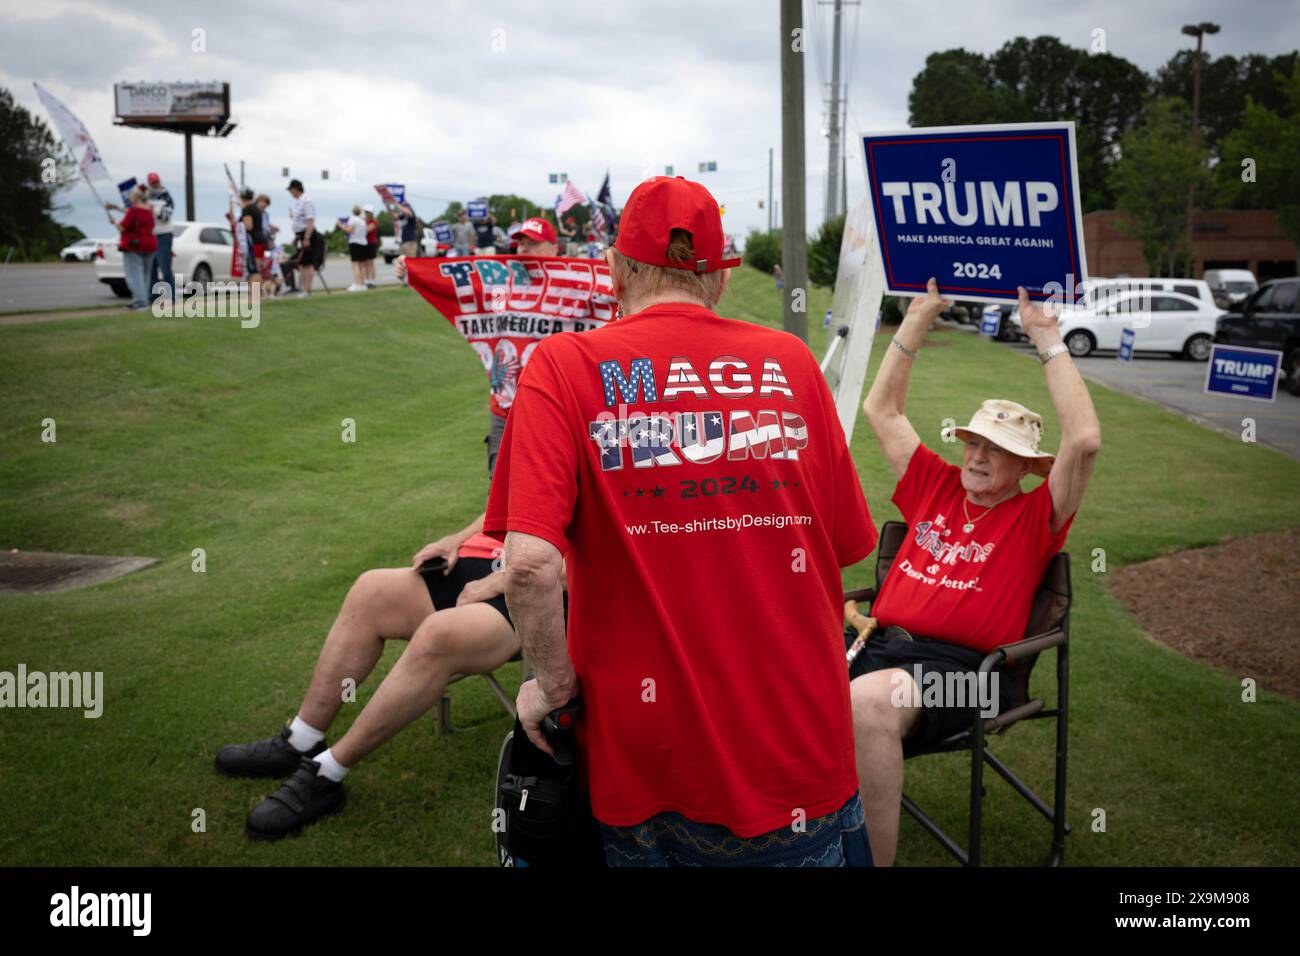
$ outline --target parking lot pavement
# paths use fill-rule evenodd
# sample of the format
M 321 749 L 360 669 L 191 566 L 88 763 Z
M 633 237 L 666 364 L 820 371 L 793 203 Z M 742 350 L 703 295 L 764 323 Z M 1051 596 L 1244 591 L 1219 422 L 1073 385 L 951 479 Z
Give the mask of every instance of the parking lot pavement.
M 1138 353 L 1131 364 L 1120 362 L 1113 351 L 1103 351 L 1075 361 L 1084 377 L 1121 392 L 1156 403 L 1193 421 L 1241 439 L 1244 418 L 1254 418 L 1256 440 L 1300 460 L 1300 397 L 1289 395 L 1281 386 L 1274 403 L 1254 401 L 1204 393 L 1208 363 L 1177 359 L 1164 355 Z M 1032 346 L 1023 341 L 1002 344 L 1036 361 Z

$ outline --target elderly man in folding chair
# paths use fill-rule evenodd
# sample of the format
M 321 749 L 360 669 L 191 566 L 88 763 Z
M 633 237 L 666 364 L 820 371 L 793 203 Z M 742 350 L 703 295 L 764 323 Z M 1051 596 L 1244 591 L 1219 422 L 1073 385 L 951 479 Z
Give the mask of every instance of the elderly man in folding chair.
M 996 399 L 984 402 L 967 427 L 945 430 L 943 438 L 963 441 L 961 467 L 948 463 L 923 444 L 904 411 L 911 367 L 934 319 L 948 306 L 932 277 L 925 296 L 914 298 L 882 361 L 863 410 L 898 481 L 893 497 L 910 529 L 872 609 L 878 629 L 867 639 L 851 683 L 857 769 L 870 840 L 876 864 L 891 865 L 896 851 L 902 787 L 903 741 L 933 743 L 969 727 L 976 710 L 987 716 L 1008 703 L 1006 681 L 993 680 L 972 700 L 948 700 L 937 688 L 970 688 L 976 682 L 948 676 L 975 672 L 988 651 L 1023 638 L 1034 593 L 1050 560 L 1062 547 L 1089 480 L 1100 445 L 1100 424 L 1086 387 L 1061 338 L 1054 309 L 1031 304 L 1023 288 L 1019 291 L 1023 329 L 1037 350 L 1061 428 L 1061 445 L 1056 457 L 1039 450 L 1042 418 L 1016 402 Z M 1047 480 L 1026 493 L 1020 485 L 1031 474 Z

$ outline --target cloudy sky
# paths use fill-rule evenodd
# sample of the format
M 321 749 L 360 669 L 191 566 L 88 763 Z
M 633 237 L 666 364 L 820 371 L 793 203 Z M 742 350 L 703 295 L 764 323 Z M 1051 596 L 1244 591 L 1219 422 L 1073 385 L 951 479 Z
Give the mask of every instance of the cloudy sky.
M 183 207 L 183 140 L 178 135 L 114 127 L 112 85 L 117 81 L 218 80 L 230 82 L 236 131 L 227 139 L 195 139 L 197 216 L 214 220 L 226 211 L 223 161 L 236 171 L 242 159 L 248 184 L 272 195 L 275 220 L 287 225 L 284 167 L 305 181 L 323 217 L 345 213 L 352 203 L 374 201 L 372 183 L 404 182 L 419 214 L 432 219 L 450 199 L 513 192 L 550 205 L 557 191 L 546 174 L 565 171 L 583 191 L 594 193 L 608 168 L 619 205 L 637 182 L 665 166 L 706 183 L 726 208 L 726 229 L 739 235 L 765 223 L 769 147 L 776 147 L 776 191 L 780 196 L 780 92 L 777 0 L 506 0 L 395 2 L 166 2 L 106 0 L 0 0 L 0 83 L 44 119 L 31 82 L 38 81 L 67 104 L 90 129 L 115 180 L 157 169 Z M 1281 53 L 1300 45 L 1300 5 L 1292 0 L 1093 0 L 863 1 L 843 16 L 850 131 L 905 127 L 910 83 L 930 52 L 959 46 L 988 53 L 1016 35 L 1053 34 L 1072 46 L 1087 47 L 1096 28 L 1105 29 L 1108 50 L 1152 71 L 1189 39 L 1179 34 L 1180 24 L 1212 19 L 1224 28 L 1208 45 L 1213 54 Z M 807 197 L 810 228 L 822 219 L 827 161 L 823 96 L 830 79 L 831 6 L 805 0 L 804 21 L 811 40 L 805 62 Z M 105 235 L 105 224 L 84 184 L 60 195 L 63 219 L 94 235 Z M 849 155 L 849 202 L 864 188 L 861 164 Z M 717 173 L 695 172 L 706 159 L 718 162 Z

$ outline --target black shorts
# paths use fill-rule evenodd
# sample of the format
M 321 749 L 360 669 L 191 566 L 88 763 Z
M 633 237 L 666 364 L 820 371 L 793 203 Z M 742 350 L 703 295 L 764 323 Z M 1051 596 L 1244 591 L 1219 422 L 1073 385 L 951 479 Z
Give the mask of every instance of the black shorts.
M 303 241 L 306 232 L 296 234 L 296 240 L 301 251 L 297 264 L 301 267 L 319 267 L 324 263 L 325 247 L 324 239 L 319 231 L 314 231 L 310 243 L 305 246 Z
M 348 244 L 350 259 L 353 262 L 367 261 L 367 247 L 365 244 L 351 243 Z
M 486 577 L 493 572 L 493 560 L 486 558 L 465 557 L 458 559 L 450 573 L 445 575 L 439 570 L 420 570 L 435 609 L 439 611 L 455 607 L 458 597 L 467 583 Z M 482 602 L 498 610 L 513 629 L 513 625 L 503 595 Z
M 378 244 L 368 244 L 365 246 L 366 252 L 365 257 L 365 261 L 372 261 L 376 259 Z
M 1011 680 L 998 668 L 992 672 L 987 690 L 983 690 L 967 677 L 960 682 L 946 676 L 977 673 L 986 653 L 940 640 L 923 637 L 907 638 L 901 628 L 890 627 L 874 633 L 850 668 L 850 679 L 878 670 L 897 668 L 904 670 L 916 681 L 922 700 L 922 719 L 907 740 L 909 744 L 930 745 L 971 727 L 973 718 L 982 708 L 978 706 L 962 706 L 970 701 L 970 695 L 987 693 L 986 704 L 995 699 L 998 714 L 1011 707 Z M 939 707 L 927 701 L 927 687 L 938 695 L 938 689 L 959 686 L 964 693 L 952 700 L 944 693 Z
M 486 558 L 463 557 L 458 559 L 450 573 L 445 575 L 437 570 L 419 570 L 436 611 L 454 608 L 461 592 L 468 583 L 485 577 L 493 571 L 493 560 Z M 497 596 L 482 602 L 496 609 L 513 629 L 513 623 L 508 611 L 504 595 Z M 568 596 L 567 591 L 563 595 L 564 614 L 567 622 Z

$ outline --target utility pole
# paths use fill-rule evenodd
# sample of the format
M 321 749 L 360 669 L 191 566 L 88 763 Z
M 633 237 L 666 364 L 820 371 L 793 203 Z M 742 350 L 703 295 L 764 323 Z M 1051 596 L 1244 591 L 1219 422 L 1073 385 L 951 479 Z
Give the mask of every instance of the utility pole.
M 803 52 L 807 41 L 802 24 L 802 0 L 780 0 L 780 36 L 782 92 L 783 201 L 786 219 L 791 222 L 791 228 L 783 232 L 782 263 L 784 278 L 783 328 L 806 343 L 808 339 L 805 183 L 805 157 Z
M 1204 34 L 1216 34 L 1220 29 L 1219 25 L 1207 21 L 1196 25 L 1186 25 L 1182 27 L 1182 34 L 1196 37 L 1197 43 L 1194 65 L 1193 104 L 1193 112 L 1191 136 L 1191 145 L 1194 157 L 1198 147 L 1199 121 L 1200 75 L 1203 41 Z M 1195 184 L 1194 179 L 1189 185 L 1187 206 L 1186 243 L 1191 261 L 1188 266 L 1189 272 L 1194 276 L 1196 256 L 1193 247 L 1193 227 Z
M 773 229 L 774 214 L 773 209 L 773 165 L 774 149 L 769 146 L 769 173 L 768 196 L 767 206 L 768 216 L 768 232 L 771 233 Z
M 838 181 L 840 170 L 840 56 L 842 0 L 834 0 L 831 93 L 830 105 L 826 200 L 825 204 L 824 221 L 834 218 L 839 197 Z

